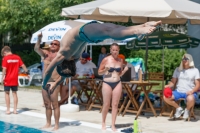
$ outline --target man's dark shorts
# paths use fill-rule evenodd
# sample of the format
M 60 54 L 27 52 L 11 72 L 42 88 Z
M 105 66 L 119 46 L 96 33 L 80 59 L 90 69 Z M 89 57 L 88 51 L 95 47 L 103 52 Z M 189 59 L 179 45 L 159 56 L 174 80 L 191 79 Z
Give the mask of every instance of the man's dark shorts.
M 10 89 L 13 91 L 18 91 L 18 86 L 4 86 L 4 91 L 10 91 Z

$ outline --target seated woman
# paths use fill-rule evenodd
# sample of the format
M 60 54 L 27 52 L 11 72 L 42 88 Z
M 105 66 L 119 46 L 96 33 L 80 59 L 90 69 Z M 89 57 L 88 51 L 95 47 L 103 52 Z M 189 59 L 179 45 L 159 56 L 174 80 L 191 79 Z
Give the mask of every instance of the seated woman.
M 194 67 L 194 64 L 192 56 L 188 54 L 184 54 L 183 58 L 182 56 L 182 61 L 179 67 L 175 69 L 174 73 L 173 74 L 172 80 L 169 84 L 164 87 L 166 88 L 170 88 L 175 87 L 175 89 L 176 90 L 172 91 L 172 96 L 169 96 L 164 94 L 165 96 L 164 97 L 165 102 L 172 106 L 176 108 L 176 112 L 174 116 L 175 118 L 179 118 L 184 112 L 183 118 L 186 119 L 189 117 L 189 110 L 194 106 L 195 102 L 195 98 L 197 98 L 197 92 L 199 88 L 199 80 L 200 78 L 198 69 Z M 176 101 L 181 98 L 183 98 L 187 101 L 187 105 L 184 111 L 182 108 L 174 101 Z M 169 94 L 169 89 L 168 92 Z M 167 95 L 167 92 L 166 93 Z
M 119 50 L 119 45 L 115 43 L 113 43 L 110 48 L 110 53 L 112 54 L 108 56 L 103 59 L 101 63 L 98 71 L 99 75 L 104 75 L 103 78 L 102 92 L 103 98 L 102 120 L 102 129 L 105 130 L 106 128 L 106 123 L 105 125 L 106 117 L 110 106 L 111 98 L 112 100 L 112 130 L 116 132 L 115 123 L 118 110 L 118 105 L 122 91 L 122 85 L 120 79 L 120 78 L 128 69 L 128 67 L 127 66 L 123 67 L 123 60 L 120 58 L 118 58 Z

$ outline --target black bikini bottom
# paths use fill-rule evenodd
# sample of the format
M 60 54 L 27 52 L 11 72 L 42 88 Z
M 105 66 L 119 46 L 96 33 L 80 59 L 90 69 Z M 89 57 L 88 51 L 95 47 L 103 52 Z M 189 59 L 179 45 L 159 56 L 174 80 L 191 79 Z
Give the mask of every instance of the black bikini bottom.
M 120 80 L 116 82 L 110 82 L 102 81 L 105 83 L 109 85 L 112 89 L 113 91 L 114 89 L 118 84 L 121 80 Z

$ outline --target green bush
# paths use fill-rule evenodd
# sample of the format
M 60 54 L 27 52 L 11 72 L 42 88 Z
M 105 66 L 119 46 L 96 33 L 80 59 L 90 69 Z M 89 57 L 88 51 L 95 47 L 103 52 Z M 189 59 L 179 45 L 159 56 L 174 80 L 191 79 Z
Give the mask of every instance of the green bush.
M 22 60 L 27 67 L 36 63 L 40 63 L 41 62 L 41 58 L 40 57 L 34 50 L 28 51 L 29 50 L 26 50 L 22 51 L 16 51 L 15 53 L 20 56 Z

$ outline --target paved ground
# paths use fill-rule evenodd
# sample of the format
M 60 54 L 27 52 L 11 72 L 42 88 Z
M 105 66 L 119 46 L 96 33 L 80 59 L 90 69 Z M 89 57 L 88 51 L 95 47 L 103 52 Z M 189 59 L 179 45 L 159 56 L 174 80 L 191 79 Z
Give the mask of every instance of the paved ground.
M 159 117 L 161 116 L 155 117 L 151 116 L 151 114 L 150 114 L 143 116 L 139 116 L 138 120 L 140 121 L 143 133 L 186 133 L 190 132 L 195 133 L 199 133 L 200 131 L 199 127 L 200 123 L 199 118 L 197 115 L 197 119 L 189 122 L 186 122 L 182 120 L 177 120 L 175 121 L 171 120 L 167 117 Z M 42 99 L 41 92 L 39 91 L 30 91 L 30 89 L 20 89 L 20 91 L 18 91 L 19 102 L 18 109 L 21 109 L 20 114 L 15 116 L 14 114 L 10 115 L 4 115 L 4 113 L 1 113 L 1 119 L 8 118 L 9 118 L 10 122 L 12 122 L 13 117 L 20 120 L 23 116 L 28 121 L 30 121 L 37 124 L 33 127 L 38 128 L 45 124 L 45 117 L 44 113 L 45 111 L 44 107 L 42 107 Z M 72 113 L 67 113 L 63 111 L 61 111 L 61 123 L 60 123 L 62 128 L 58 130 L 59 133 L 62 132 L 71 132 L 76 133 L 80 132 L 80 128 L 81 129 L 81 133 L 94 133 L 94 132 L 98 133 L 103 132 L 100 130 L 101 126 L 101 113 L 99 113 L 99 110 L 86 111 L 81 106 L 81 110 L 80 112 Z M 133 119 L 134 121 L 135 115 L 133 114 L 127 114 L 123 117 L 118 115 L 117 119 L 116 126 L 120 129 L 128 127 L 133 124 Z M 0 110 L 5 110 L 4 107 L 5 107 L 4 92 L 0 91 L 0 104 Z M 107 122 L 108 130 L 105 132 L 110 132 L 111 118 L 111 114 L 109 113 L 107 117 Z M 72 122 L 73 121 L 76 123 L 80 123 L 82 124 L 78 124 L 78 128 L 71 127 L 70 122 Z M 28 126 L 26 122 L 21 122 L 23 125 Z M 13 104 L 11 99 L 11 108 Z M 0 86 L 0 89 L 1 91 L 2 90 L 2 86 Z M 36 123 L 33 121 L 37 121 Z

